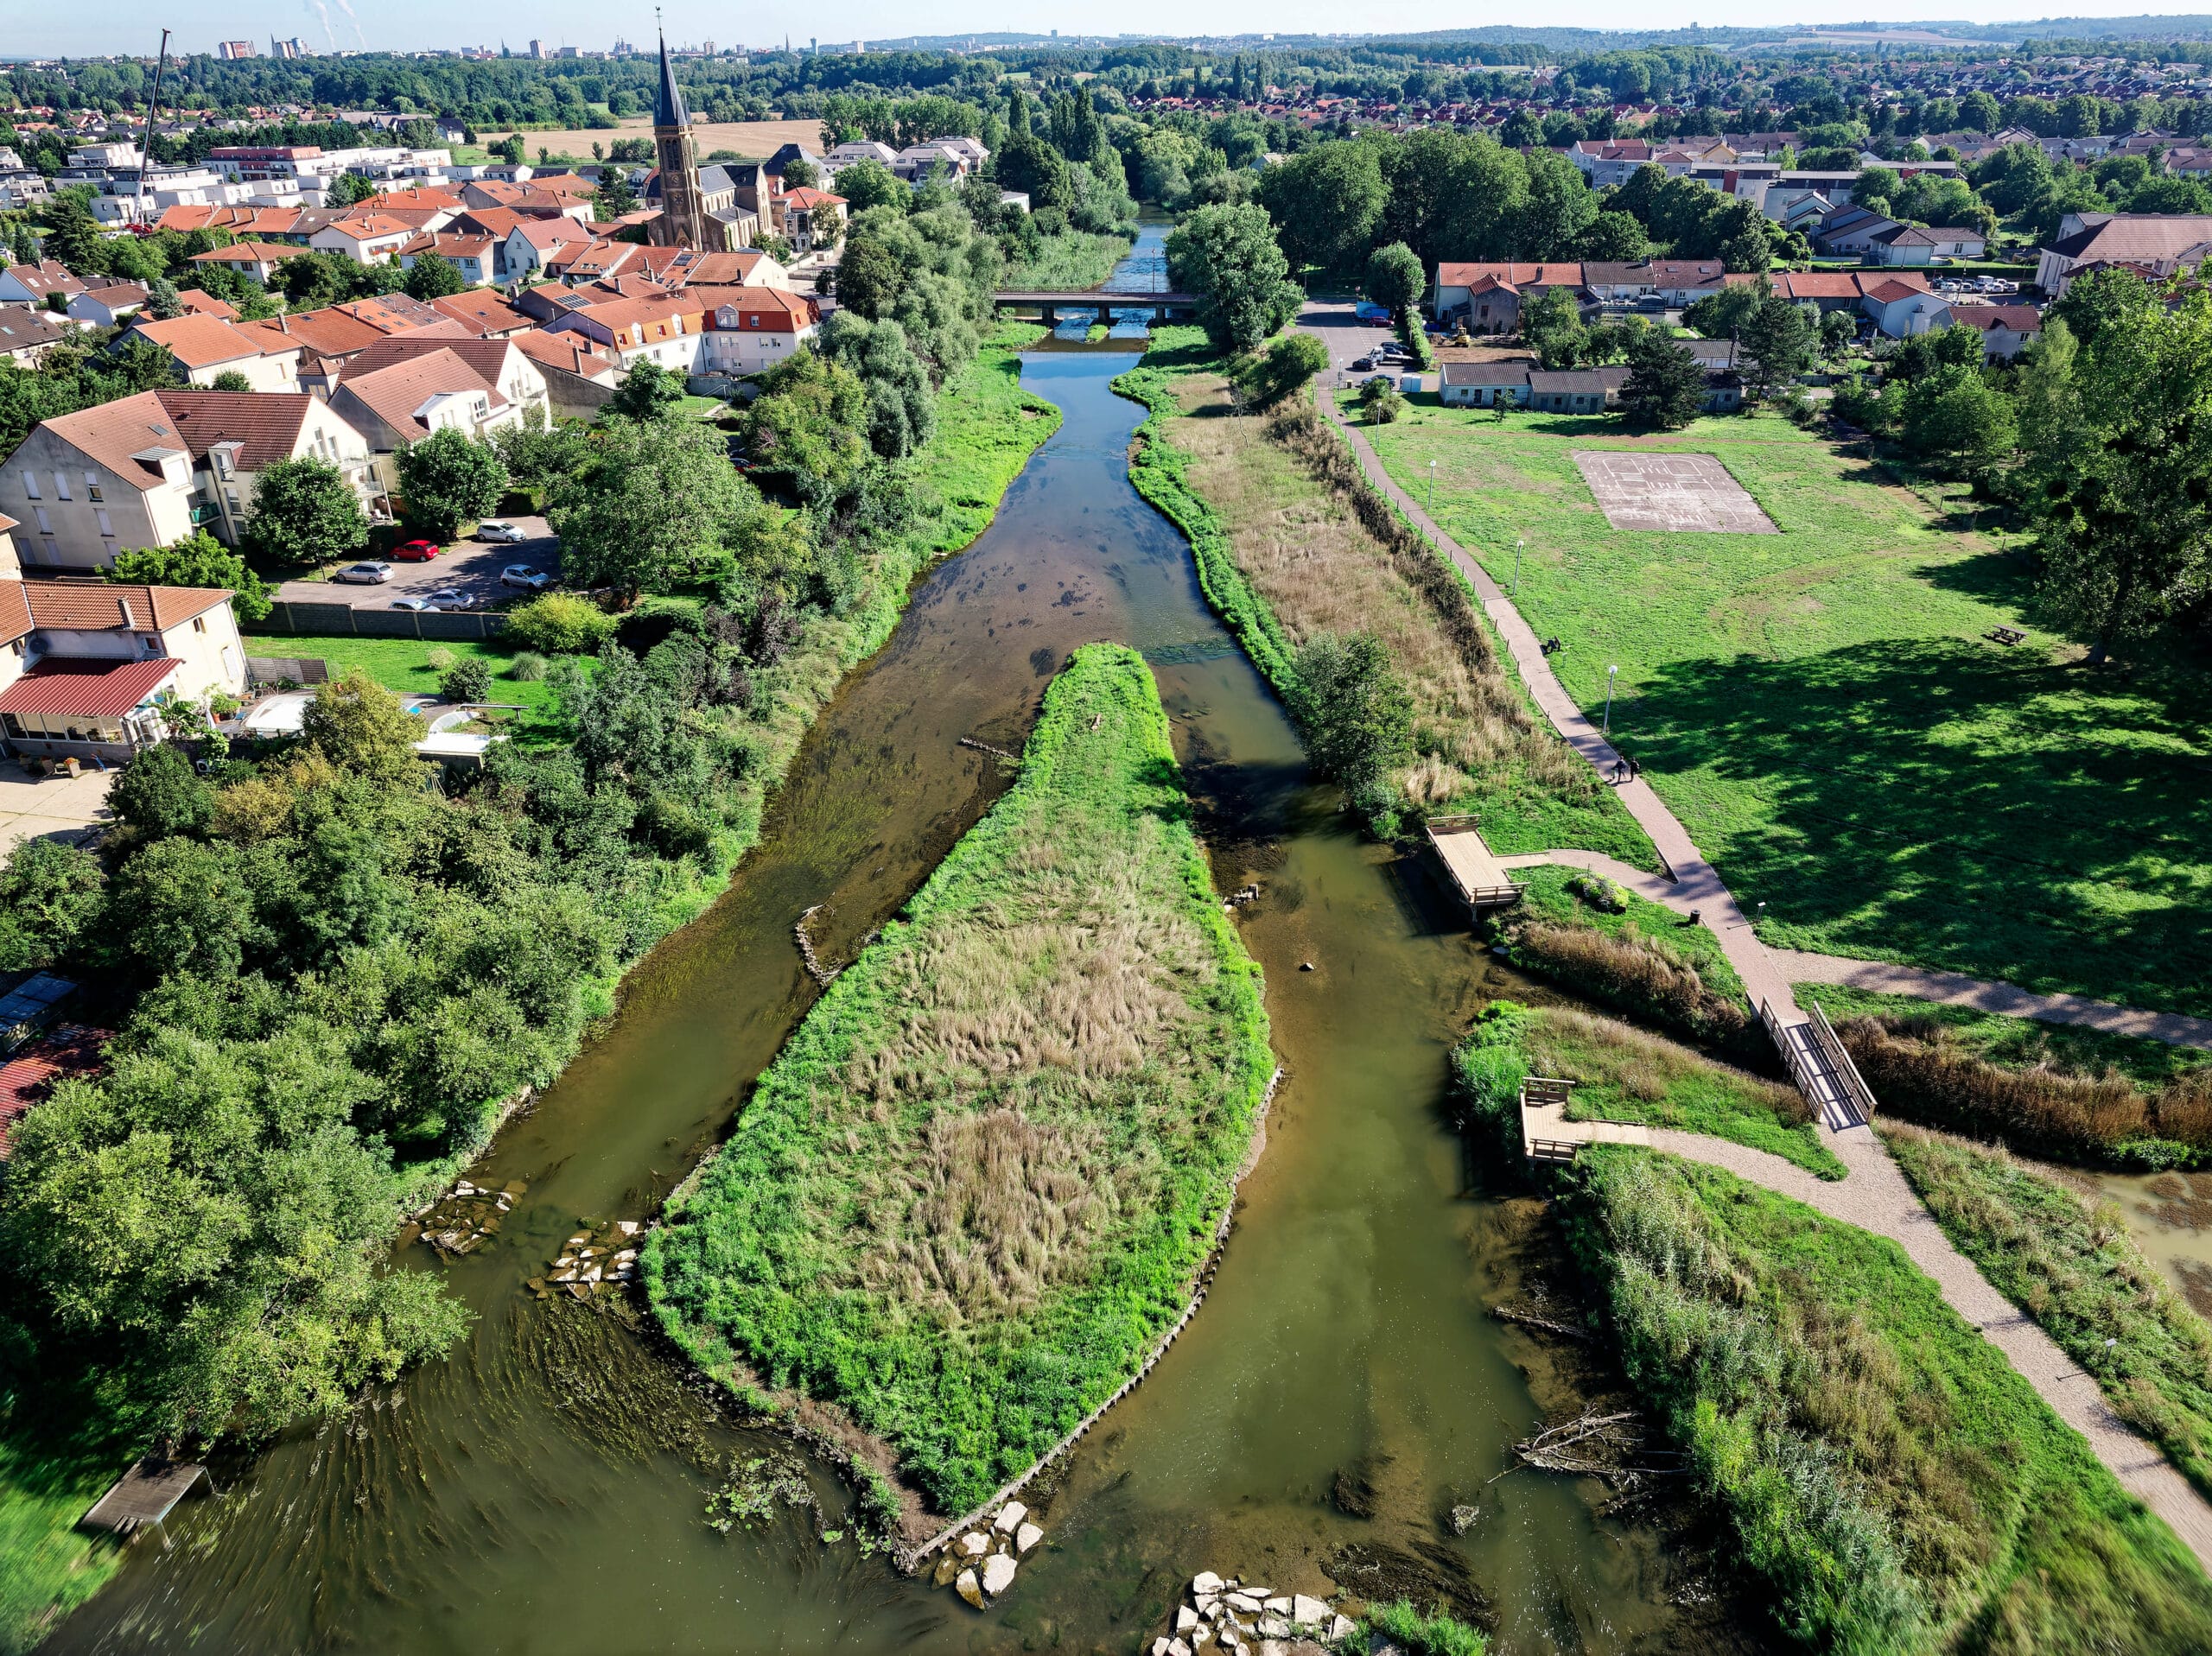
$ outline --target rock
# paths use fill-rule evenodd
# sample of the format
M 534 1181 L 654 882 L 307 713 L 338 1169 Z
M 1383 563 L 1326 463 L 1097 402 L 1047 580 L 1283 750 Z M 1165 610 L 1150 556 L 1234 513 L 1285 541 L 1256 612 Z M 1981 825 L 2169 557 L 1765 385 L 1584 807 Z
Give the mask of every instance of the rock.
M 985 1602 L 983 1593 L 976 1573 L 972 1569 L 965 1569 L 959 1572 L 955 1583 L 955 1589 L 963 1599 L 973 1607 L 981 1609 Z
M 1003 1593 L 1014 1582 L 1017 1569 L 1015 1560 L 1010 1556 L 1001 1554 L 989 1558 L 983 1565 L 982 1583 L 985 1592 L 994 1597 Z
M 1331 1615 L 1330 1607 L 1324 1602 L 1302 1594 L 1294 1596 L 1291 1607 L 1292 1620 L 1304 1627 L 1320 1628 L 1327 1627 Z
M 1155 1639 L 1149 1649 L 1149 1656 L 1166 1656 L 1171 1642 L 1165 1635 Z
M 1256 1615 L 1263 1608 L 1263 1600 L 1246 1591 L 1234 1591 L 1227 1595 L 1227 1602 L 1231 1610 L 1247 1615 Z
M 1287 1596 L 1267 1596 L 1264 1604 L 1265 1609 L 1273 1614 L 1287 1616 L 1293 1613 L 1294 1598 Z
M 1241 1591 L 1263 1601 L 1268 1597 L 1271 1589 L 1264 1586 L 1245 1584 L 1241 1586 Z M 1231 1586 L 1239 1585 L 1232 1582 Z
M 1287 1616 L 1268 1615 L 1261 1618 L 1258 1623 L 1258 1631 L 1262 1640 L 1268 1640 L 1286 1639 L 1291 1634 L 1291 1624 Z
M 950 1587 L 959 1570 L 958 1561 L 949 1552 L 940 1553 L 931 1577 L 933 1585 L 938 1588 Z
M 1224 1589 L 1223 1578 L 1211 1571 L 1204 1571 L 1194 1577 L 1191 1584 L 1191 1590 L 1195 1597 L 1203 1598 L 1217 1594 Z
M 1179 1634 L 1185 1634 L 1200 1626 L 1202 1619 L 1197 1612 L 1188 1607 L 1179 1607 L 1175 1614 L 1174 1631 Z
M 615 1228 L 625 1237 L 633 1236 L 638 1234 L 641 1227 L 639 1221 L 621 1221 L 616 1223 Z
M 1171 1640 L 1168 1647 L 1168 1656 L 1192 1656 L 1191 1649 L 1185 1641 L 1179 1640 Z
M 1451 1508 L 1450 1521 L 1452 1532 L 1456 1535 L 1463 1535 L 1471 1527 L 1480 1516 L 1479 1508 L 1472 1505 L 1459 1504 Z
M 981 1558 L 989 1549 L 989 1539 L 982 1532 L 972 1532 L 960 1537 L 955 1545 L 959 1555 L 969 1558 Z
M 1329 1625 L 1328 1636 L 1332 1643 L 1349 1637 L 1356 1629 L 1356 1625 L 1350 1618 L 1339 1614 L 1333 1616 Z
M 1024 1523 L 1017 1530 L 1014 1539 L 1017 1555 L 1025 1555 L 1041 1539 L 1042 1532 L 1040 1528 L 1033 1523 Z
M 1316 970 L 1314 963 L 1308 961 L 1301 962 L 1299 969 L 1303 973 L 1310 973 Z
M 1027 1516 L 1027 1507 L 1019 1501 L 1009 1501 L 1001 1509 L 994 1521 L 992 1527 L 1001 1533 L 1012 1534 Z

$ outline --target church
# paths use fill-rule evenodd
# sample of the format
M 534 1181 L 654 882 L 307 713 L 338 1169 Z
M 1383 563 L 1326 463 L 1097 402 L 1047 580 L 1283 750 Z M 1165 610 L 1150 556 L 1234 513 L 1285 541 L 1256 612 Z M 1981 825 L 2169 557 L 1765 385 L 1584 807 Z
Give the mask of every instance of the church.
M 660 41 L 659 80 L 653 121 L 657 171 L 644 192 L 646 203 L 660 206 L 660 215 L 649 223 L 649 236 L 653 244 L 730 251 L 753 245 L 762 227 L 759 186 L 764 182 L 758 163 L 701 168 L 686 103 L 674 79 L 664 35 Z

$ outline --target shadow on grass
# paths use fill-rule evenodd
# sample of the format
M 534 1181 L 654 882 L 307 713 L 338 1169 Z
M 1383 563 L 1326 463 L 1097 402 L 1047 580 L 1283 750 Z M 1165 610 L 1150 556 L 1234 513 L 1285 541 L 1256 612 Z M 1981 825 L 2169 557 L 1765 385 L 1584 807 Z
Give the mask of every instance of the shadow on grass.
M 2074 989 L 2138 1006 L 2212 1013 L 2212 763 L 2193 753 L 2205 707 L 2203 684 L 2171 677 L 2163 697 L 2139 682 L 2112 694 L 2075 671 L 1991 645 L 1943 639 L 1876 643 L 1782 663 L 1751 658 L 1679 663 L 1659 672 L 1621 717 L 1654 769 L 1679 773 L 1700 767 L 1756 790 L 1759 815 L 1708 848 L 1740 898 L 1770 901 L 1785 941 L 1962 970 L 2047 990 Z

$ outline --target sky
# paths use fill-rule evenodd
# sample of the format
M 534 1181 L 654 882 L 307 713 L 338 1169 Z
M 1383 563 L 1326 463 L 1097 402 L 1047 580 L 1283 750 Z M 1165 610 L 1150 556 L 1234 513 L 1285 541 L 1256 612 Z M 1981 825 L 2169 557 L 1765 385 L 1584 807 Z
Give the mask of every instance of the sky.
M 398 50 L 502 44 L 522 48 L 532 33 L 550 44 L 604 49 L 620 31 L 639 44 L 652 38 L 652 7 L 611 8 L 600 0 L 537 0 L 531 7 L 475 13 L 442 0 L 120 0 L 82 9 L 25 3 L 0 24 L 0 54 L 33 56 L 153 52 L 166 25 L 178 51 L 212 51 L 217 39 L 251 35 L 265 52 L 270 35 L 299 35 L 310 49 L 358 48 Z M 825 41 L 998 30 L 1209 33 L 1329 31 L 1354 20 L 1366 32 L 1411 31 L 1469 26 L 1467 11 L 1424 0 L 1369 0 L 1349 16 L 1342 0 L 1065 0 L 1034 10 L 1002 0 L 828 0 L 827 3 L 733 8 L 676 0 L 664 11 L 671 42 L 762 45 L 817 36 Z M 1544 26 L 1640 29 L 1707 25 L 1924 21 L 1931 17 L 1990 22 L 2044 16 L 2144 16 L 2143 0 L 2088 0 L 2032 10 L 2014 0 L 1808 0 L 1784 11 L 1768 0 L 1685 0 L 1664 9 L 1637 0 L 1555 0 L 1541 10 Z

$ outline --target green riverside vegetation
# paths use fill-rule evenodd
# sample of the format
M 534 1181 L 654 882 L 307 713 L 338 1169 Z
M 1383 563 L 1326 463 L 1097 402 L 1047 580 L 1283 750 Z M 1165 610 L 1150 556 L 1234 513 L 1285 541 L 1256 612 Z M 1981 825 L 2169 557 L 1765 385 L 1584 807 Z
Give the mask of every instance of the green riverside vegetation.
M 1522 538 L 1518 604 L 1538 634 L 1566 641 L 1552 666 L 1592 714 L 1605 701 L 1608 664 L 1620 665 L 1612 731 L 1738 895 L 1773 903 L 1761 936 L 1788 947 L 1891 959 L 2151 1007 L 2212 1012 L 2212 933 L 2202 894 L 2212 877 L 2212 792 L 2201 786 L 2212 677 L 2179 650 L 2146 648 L 2126 678 L 2082 672 L 2079 649 L 2036 625 L 2027 567 L 1906 490 L 1780 417 L 1707 417 L 1664 441 L 1667 451 L 1714 454 L 1777 525 L 1779 535 L 1614 531 L 1573 461 L 1573 452 L 1636 446 L 1616 420 L 1456 410 L 1416 397 L 1403 419 L 1368 434 L 1394 478 L 1424 500 L 1435 460 L 1435 518 L 1504 584 Z M 2029 641 L 2008 650 L 1984 638 L 1999 625 L 2025 629 Z
M 1726 1512 L 1740 1539 L 1742 1563 L 1767 1582 L 1780 1628 L 1815 1648 L 1854 1652 L 2189 1653 L 2212 1647 L 2212 1583 L 2172 1532 L 2131 1497 L 1979 1331 L 1959 1317 L 1897 1246 L 1716 1170 L 1639 1149 L 1599 1145 L 1583 1152 L 1565 1203 L 1572 1246 L 1601 1287 L 1630 1378 L 1687 1454 L 1697 1484 Z
M 2094 1377 L 2115 1412 L 2145 1433 L 2200 1490 L 2212 1495 L 2212 1329 L 2181 1298 L 2129 1237 L 2124 1221 L 2113 1204 L 2069 1187 L 1999 1150 L 1886 1121 L 1879 1127 L 1884 1141 L 1943 1230 L 1998 1290 L 2026 1311 L 2084 1372 Z
M 1069 232 L 1044 239 L 1038 257 L 1010 259 L 1001 282 L 1009 289 L 1086 290 L 1100 288 L 1133 244 L 1134 237 L 1118 233 Z
M 1097 644 L 1079 650 L 1048 691 L 1015 785 L 961 842 L 882 936 L 831 985 L 760 1083 L 730 1139 L 670 1209 L 645 1253 L 645 1281 L 663 1327 L 711 1374 L 748 1393 L 756 1382 L 836 1405 L 894 1453 L 901 1469 L 940 1511 L 965 1511 L 1034 1459 L 1135 1373 L 1150 1344 L 1179 1317 L 1232 1193 L 1273 1070 L 1258 972 L 1223 913 L 1194 834 L 1151 672 L 1133 650 Z

